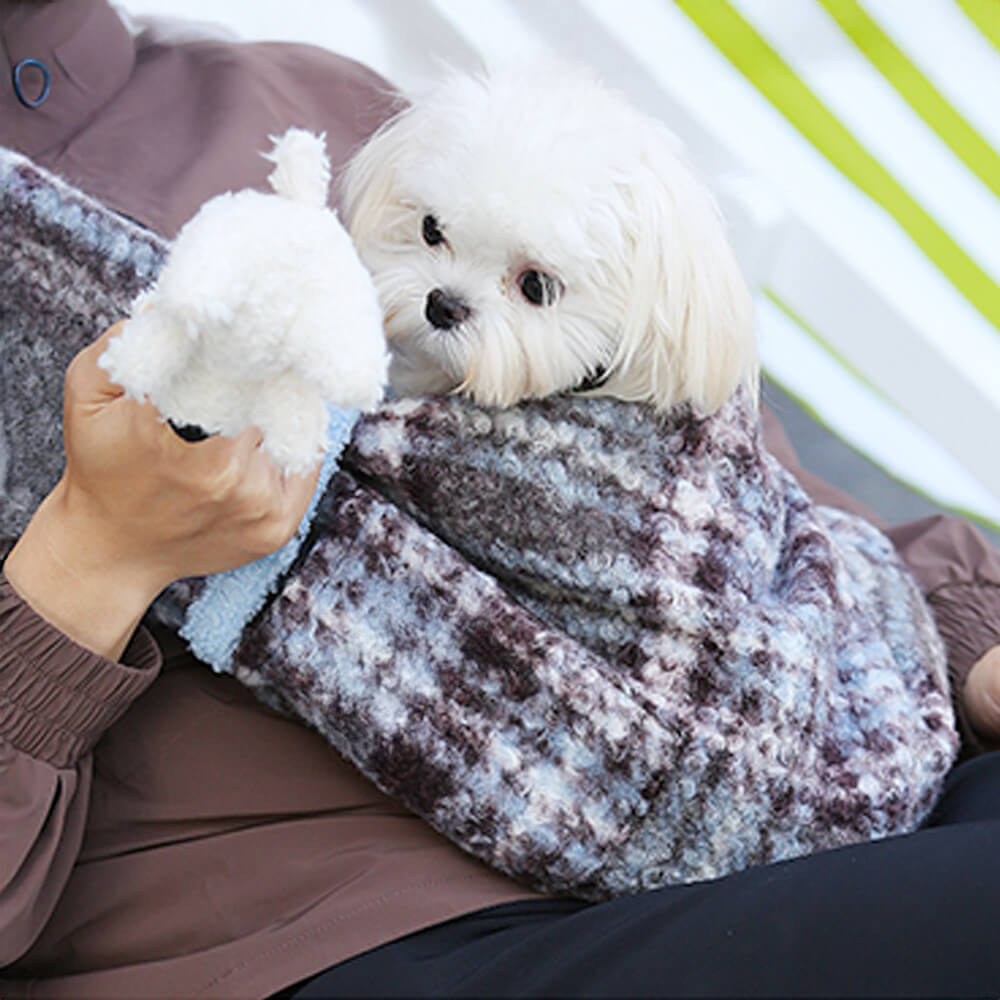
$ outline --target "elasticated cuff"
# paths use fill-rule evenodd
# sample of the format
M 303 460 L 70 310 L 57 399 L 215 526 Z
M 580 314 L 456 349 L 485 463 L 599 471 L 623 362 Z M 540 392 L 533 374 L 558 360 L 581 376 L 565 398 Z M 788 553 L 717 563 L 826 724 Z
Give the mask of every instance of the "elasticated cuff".
M 936 624 L 948 650 L 949 681 L 963 745 L 963 756 L 969 756 L 989 749 L 977 735 L 970 723 L 964 705 L 962 694 L 966 680 L 974 664 L 990 649 L 1000 643 L 1000 586 L 990 581 L 978 580 L 944 585 L 926 595 L 935 617 Z
M 72 767 L 155 679 L 162 662 L 158 647 L 145 628 L 138 629 L 118 664 L 82 647 L 45 620 L 22 599 L 0 573 L 0 736 L 15 748 L 58 767 Z
M 962 756 L 968 756 L 988 749 L 970 725 L 962 697 L 965 683 L 974 664 L 989 650 L 1000 642 L 1000 552 L 972 523 L 953 515 L 938 514 L 890 528 L 886 531 L 903 560 L 917 579 L 934 614 L 937 627 L 947 647 L 949 678 L 955 711 L 963 743 Z

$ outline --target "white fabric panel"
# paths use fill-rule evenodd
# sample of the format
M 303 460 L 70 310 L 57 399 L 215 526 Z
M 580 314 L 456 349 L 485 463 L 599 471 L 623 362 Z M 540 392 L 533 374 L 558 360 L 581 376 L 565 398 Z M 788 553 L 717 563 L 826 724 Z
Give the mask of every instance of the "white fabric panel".
M 642 107 L 666 119 L 683 138 L 724 204 L 748 280 L 785 303 L 829 348 L 828 352 L 760 294 L 759 325 L 765 366 L 836 432 L 898 477 L 935 500 L 1000 521 L 1000 466 L 990 441 L 1000 422 L 1000 332 L 947 278 L 886 210 L 863 193 L 774 108 L 671 0 L 281 0 L 126 0 L 128 13 L 221 22 L 247 40 L 276 39 L 316 43 L 358 58 L 411 92 L 432 79 L 441 61 L 469 68 L 485 61 L 555 51 L 588 62 Z M 972 173 L 867 60 L 816 0 L 730 0 L 821 100 L 921 206 L 995 280 L 1000 282 L 1000 200 Z M 1000 149 L 1000 57 L 952 0 L 862 0 L 864 8 L 984 139 Z

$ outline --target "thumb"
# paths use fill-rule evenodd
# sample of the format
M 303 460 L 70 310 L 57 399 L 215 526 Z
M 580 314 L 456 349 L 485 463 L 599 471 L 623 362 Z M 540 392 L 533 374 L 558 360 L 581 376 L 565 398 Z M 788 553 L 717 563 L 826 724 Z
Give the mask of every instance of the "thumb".
M 72 360 L 66 374 L 66 394 L 68 399 L 97 403 L 101 403 L 125 395 L 122 387 L 112 382 L 108 374 L 98 363 L 112 338 L 121 332 L 125 322 L 123 319 L 110 327 L 88 346 L 79 352 Z

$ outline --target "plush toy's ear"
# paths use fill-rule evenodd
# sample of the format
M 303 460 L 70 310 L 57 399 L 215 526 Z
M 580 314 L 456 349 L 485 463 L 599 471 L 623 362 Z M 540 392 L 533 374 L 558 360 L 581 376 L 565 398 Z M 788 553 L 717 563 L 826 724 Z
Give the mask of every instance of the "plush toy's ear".
M 276 165 L 267 179 L 277 195 L 319 207 L 325 206 L 327 198 L 331 173 L 325 142 L 325 135 L 316 135 L 300 128 L 289 128 L 281 138 L 270 137 L 274 145 L 272 151 L 260 154 Z
M 758 366 L 751 295 L 726 236 L 720 211 L 709 191 L 680 155 L 677 141 L 667 129 L 652 122 L 636 174 L 619 188 L 628 232 L 622 271 L 630 284 L 622 294 L 626 317 L 619 348 L 608 367 L 611 373 L 603 390 L 626 398 L 645 399 L 664 409 L 682 401 L 690 401 L 700 413 L 710 414 L 720 407 L 741 382 L 757 392 Z

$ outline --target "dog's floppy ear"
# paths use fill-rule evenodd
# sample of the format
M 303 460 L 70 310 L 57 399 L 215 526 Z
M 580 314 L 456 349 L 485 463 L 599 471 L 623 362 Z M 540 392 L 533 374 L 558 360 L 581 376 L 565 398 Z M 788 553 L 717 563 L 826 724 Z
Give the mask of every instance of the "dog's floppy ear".
M 408 162 L 413 156 L 413 107 L 404 109 L 383 124 L 351 158 L 339 180 L 343 220 L 356 244 L 366 244 L 379 224 L 383 214 L 397 195 L 395 188 L 397 171 L 405 169 Z
M 625 324 L 619 348 L 609 367 L 612 373 L 604 389 L 627 398 L 645 399 L 664 409 L 688 399 L 700 413 L 713 413 L 743 381 L 756 393 L 758 370 L 751 296 L 726 236 L 722 217 L 714 198 L 681 156 L 676 138 L 661 124 L 650 122 L 634 175 L 622 183 L 623 216 L 631 227 L 624 243 L 625 263 L 631 286 L 625 290 Z

